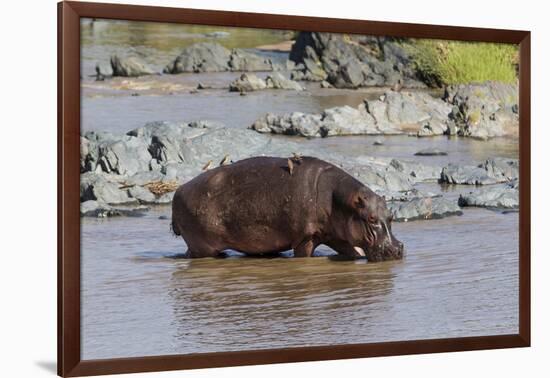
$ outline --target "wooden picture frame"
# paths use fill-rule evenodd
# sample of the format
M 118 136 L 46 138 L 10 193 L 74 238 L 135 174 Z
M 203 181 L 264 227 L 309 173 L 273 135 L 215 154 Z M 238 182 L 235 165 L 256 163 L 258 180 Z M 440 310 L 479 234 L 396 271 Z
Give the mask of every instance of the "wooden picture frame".
M 63 376 L 76 376 L 186 369 L 338 359 L 520 347 L 530 346 L 530 32 L 524 31 L 337 19 L 203 10 L 77 2 L 60 2 L 58 6 L 58 375 Z M 519 334 L 390 342 L 331 346 L 324 346 L 214 353 L 92 360 L 81 360 L 80 277 L 79 153 L 80 118 L 80 18 L 97 18 L 259 28 L 350 33 L 404 37 L 427 38 L 509 43 L 520 45 L 519 76 L 519 104 L 520 130 L 519 147 L 521 184 L 519 222 Z

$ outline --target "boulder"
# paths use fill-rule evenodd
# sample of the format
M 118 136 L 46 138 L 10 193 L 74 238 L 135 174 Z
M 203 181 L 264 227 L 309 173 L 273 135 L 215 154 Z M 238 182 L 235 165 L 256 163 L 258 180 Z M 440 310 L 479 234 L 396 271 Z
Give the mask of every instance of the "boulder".
M 508 182 L 519 179 L 519 162 L 517 159 L 501 158 L 490 158 L 483 163 L 476 166 L 461 166 L 454 164 L 450 164 L 442 169 L 440 181 L 444 183 L 456 184 L 482 185 Z
M 131 197 L 136 199 L 137 200 L 141 203 L 147 204 L 154 203 L 157 197 L 150 191 L 142 186 L 136 185 L 134 185 L 128 189 L 128 192 Z
M 456 202 L 440 197 L 429 197 L 427 198 L 417 198 L 405 203 L 391 202 L 388 205 L 393 215 L 395 221 L 408 221 L 428 219 L 438 219 L 455 215 L 462 215 L 462 211 Z
M 336 34 L 316 32 L 299 32 L 288 58 L 297 64 L 291 78 L 298 80 L 320 81 L 325 80 L 333 86 L 339 88 L 356 88 L 364 86 L 392 86 L 400 81 L 406 87 L 424 87 L 425 85 L 419 81 L 413 68 L 408 54 L 400 45 L 399 41 L 390 38 L 378 37 L 349 36 L 341 34 Z
M 149 152 L 149 143 L 143 138 L 125 135 L 118 140 L 103 140 L 98 143 L 98 162 L 104 172 L 111 173 L 115 173 L 121 175 L 131 175 L 144 170 L 148 170 L 150 166 L 151 156 Z M 91 154 L 86 155 L 91 157 Z
M 165 179 L 165 174 L 163 173 L 161 167 L 161 170 L 153 171 L 145 171 L 139 172 L 131 176 L 126 177 L 122 180 L 123 186 L 129 187 L 136 186 L 142 186 L 149 183 L 153 182 L 164 181 Z
M 213 166 L 218 166 L 225 157 L 231 161 L 236 161 L 247 157 L 265 154 L 269 154 L 271 144 L 271 140 L 259 134 L 247 129 L 233 129 L 226 128 L 213 130 L 190 140 L 187 146 L 189 153 L 193 158 L 193 162 L 190 165 L 196 169 L 200 169 L 211 160 Z
M 131 136 L 141 137 L 147 141 L 149 154 L 160 163 L 179 162 L 190 162 L 194 160 L 186 146 L 190 139 L 199 135 L 206 133 L 209 129 L 205 127 L 191 127 L 185 123 L 177 123 L 161 121 L 162 122 L 151 122 L 140 128 L 127 132 Z
M 265 81 L 253 74 L 244 73 L 237 79 L 230 84 L 229 89 L 230 91 L 243 92 L 253 91 L 265 89 L 268 87 Z
M 228 71 L 231 52 L 220 44 L 207 42 L 200 42 L 184 48 L 180 55 L 175 59 L 173 63 L 167 66 L 164 70 L 165 73 L 175 74 L 185 72 L 193 72 L 197 73 L 202 72 L 213 72 Z
M 267 89 L 278 89 L 302 91 L 303 89 L 301 85 L 295 81 L 286 78 L 281 74 L 275 71 L 275 73 L 268 75 L 265 80 L 262 79 L 253 74 L 244 73 L 237 79 L 232 82 L 229 87 L 230 91 L 246 92 Z
M 127 190 L 121 188 L 123 185 L 119 182 L 111 181 L 112 177 L 103 173 L 87 172 L 80 175 L 80 196 L 81 202 L 92 200 L 111 205 L 130 204 L 136 204 L 137 200 L 130 197 Z
M 429 148 L 418 151 L 413 155 L 417 156 L 447 156 L 448 154 L 447 152 L 440 150 L 436 148 Z
M 439 180 L 441 176 L 442 167 L 440 166 L 427 165 L 414 161 L 401 160 L 397 159 L 392 159 L 389 166 L 397 171 L 404 173 L 408 175 L 410 180 L 414 182 L 435 181 Z
M 368 113 L 372 115 L 381 133 L 388 133 L 403 132 L 414 133 L 419 136 L 442 135 L 448 133 L 448 115 L 453 107 L 448 104 L 425 93 L 417 92 L 401 92 L 387 91 L 381 98 L 374 100 L 366 100 L 364 104 Z
M 113 55 L 110 60 L 111 64 L 112 72 L 112 76 L 133 77 L 137 77 L 147 75 L 155 74 L 155 71 L 151 68 L 143 61 L 139 58 L 135 57 L 129 57 L 123 58 Z
M 482 185 L 493 184 L 500 182 L 498 180 L 488 175 L 486 170 L 478 166 L 466 166 L 454 164 L 450 164 L 442 169 L 440 182 L 444 183 L 453 184 Z
M 248 51 L 241 49 L 233 49 L 230 55 L 228 66 L 231 71 L 241 71 L 245 72 L 260 71 L 271 71 L 274 69 L 274 65 L 270 59 Z
M 487 172 L 490 177 L 492 177 L 501 182 L 514 180 L 519 179 L 519 163 L 518 159 L 500 158 L 490 158 L 485 161 L 482 166 Z
M 305 89 L 297 82 L 293 80 L 288 79 L 278 72 L 276 72 L 267 76 L 266 81 L 267 88 L 276 89 L 290 90 L 301 91 Z
M 321 131 L 322 122 L 321 120 L 322 116 L 314 114 L 307 114 L 299 112 L 295 112 L 282 115 L 276 115 L 272 113 L 268 113 L 264 116 L 253 123 L 250 127 L 251 129 L 261 133 L 268 133 L 290 135 L 297 135 L 305 137 L 318 137 L 322 136 Z
M 465 194 L 461 194 L 458 201 L 458 204 L 463 207 L 469 206 L 491 208 L 514 209 L 519 208 L 519 191 L 517 185 L 511 184 L 503 186 L 495 186 L 479 189 Z
M 268 114 L 255 122 L 250 128 L 259 132 L 312 137 L 321 137 L 341 135 L 382 134 L 389 135 L 406 133 L 413 133 L 420 136 L 427 135 L 441 135 L 448 132 L 447 113 L 450 112 L 451 106 L 443 101 L 434 98 L 424 93 L 414 93 L 394 92 L 390 91 L 380 98 L 375 100 L 367 100 L 356 108 L 348 106 L 336 107 L 324 110 L 321 114 L 306 114 L 297 112 L 281 115 Z
M 374 118 L 362 109 L 353 108 L 349 106 L 344 106 L 327 109 L 322 113 L 321 118 L 322 124 L 320 128 L 320 135 L 324 137 L 326 136 L 347 135 L 375 134 L 379 133 L 376 126 Z
M 391 197 L 395 197 L 395 193 L 401 193 L 413 191 L 413 186 L 406 173 L 387 168 L 386 166 L 373 164 L 365 165 L 354 164 L 352 165 L 344 165 L 342 168 L 347 172 L 366 185 L 378 194 L 383 194 L 392 193 Z
M 184 48 L 180 55 L 170 64 L 164 68 L 163 73 L 175 74 L 185 72 L 192 72 L 196 73 L 207 72 L 240 71 L 271 71 L 278 68 L 270 59 L 250 51 L 239 49 L 228 50 L 220 44 L 208 42 L 200 42 Z
M 95 170 L 99 159 L 99 152 L 98 147 L 96 141 L 90 140 L 86 138 L 81 136 L 80 139 L 80 171 L 81 173 Z
M 519 117 L 517 113 L 518 95 L 518 84 L 509 84 L 498 82 L 487 82 L 483 83 L 467 84 L 448 87 L 445 92 L 443 99 L 454 107 L 451 117 L 457 128 L 458 135 L 467 136 L 484 139 L 501 136 L 517 136 L 519 132 Z

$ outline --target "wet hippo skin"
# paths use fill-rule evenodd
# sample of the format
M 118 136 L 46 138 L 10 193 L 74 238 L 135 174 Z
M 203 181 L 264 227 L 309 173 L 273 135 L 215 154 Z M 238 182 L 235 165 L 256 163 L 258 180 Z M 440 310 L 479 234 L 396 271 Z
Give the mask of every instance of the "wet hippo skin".
M 207 171 L 177 189 L 172 204 L 172 228 L 175 234 L 183 237 L 188 247 L 186 258 L 216 257 L 229 248 L 250 255 L 268 255 L 292 249 L 295 257 L 309 257 L 320 243 L 329 246 L 339 254 L 351 257 L 366 257 L 370 262 L 403 258 L 403 244 L 394 237 L 391 230 L 391 216 L 384 199 L 341 169 L 320 159 L 296 156 L 292 158 L 256 157 L 243 160 Z

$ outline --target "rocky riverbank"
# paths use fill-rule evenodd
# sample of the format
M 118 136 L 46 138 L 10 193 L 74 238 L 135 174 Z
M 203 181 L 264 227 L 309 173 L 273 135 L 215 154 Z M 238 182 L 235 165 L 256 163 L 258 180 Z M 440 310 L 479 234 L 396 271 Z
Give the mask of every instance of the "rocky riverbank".
M 81 182 L 80 187 L 81 215 L 99 217 L 119 215 L 131 216 L 138 215 L 152 205 L 169 204 L 176 188 L 205 170 L 217 166 L 223 159 L 230 162 L 253 156 L 265 155 L 286 157 L 296 153 L 318 157 L 341 167 L 388 200 L 397 221 L 431 219 L 461 214 L 462 207 L 469 206 L 504 208 L 516 208 L 518 204 L 518 170 L 517 159 L 489 159 L 474 166 L 441 166 L 437 164 L 423 163 L 414 160 L 352 156 L 327 152 L 321 149 L 313 149 L 285 138 L 263 135 L 252 130 L 228 128 L 221 124 L 205 121 L 187 123 L 153 122 L 122 135 L 100 132 L 87 132 L 81 138 Z M 460 196 L 459 200 L 447 198 L 443 195 L 422 189 L 422 183 L 439 183 L 443 185 L 457 184 L 470 185 L 473 191 Z
M 373 86 L 395 86 L 410 88 L 423 88 L 427 86 L 416 73 L 408 53 L 398 42 L 391 38 L 337 34 L 314 32 L 300 32 L 292 48 L 289 58 L 296 66 L 292 76 L 294 80 L 325 81 L 337 88 L 353 88 Z
M 259 132 L 310 137 L 322 137 L 342 135 L 385 135 L 406 134 L 418 136 L 456 135 L 481 139 L 504 136 L 517 136 L 519 131 L 519 121 L 517 109 L 517 87 L 500 83 L 489 83 L 462 85 L 448 88 L 442 98 L 436 98 L 425 92 L 398 91 L 388 91 L 376 100 L 366 100 L 356 108 L 346 106 L 329 108 L 318 114 L 308 114 L 296 112 L 279 115 L 269 113 L 252 124 L 250 128 Z

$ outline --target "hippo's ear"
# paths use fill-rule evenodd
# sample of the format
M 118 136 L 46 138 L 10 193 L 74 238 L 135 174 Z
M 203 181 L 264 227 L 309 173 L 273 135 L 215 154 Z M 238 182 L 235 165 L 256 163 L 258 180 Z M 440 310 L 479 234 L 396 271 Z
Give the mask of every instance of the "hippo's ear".
M 335 193 L 335 196 L 338 201 L 350 210 L 360 214 L 365 212 L 367 205 L 365 198 L 361 194 L 360 192 L 350 193 L 349 192 L 344 194 L 342 193 Z

